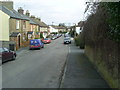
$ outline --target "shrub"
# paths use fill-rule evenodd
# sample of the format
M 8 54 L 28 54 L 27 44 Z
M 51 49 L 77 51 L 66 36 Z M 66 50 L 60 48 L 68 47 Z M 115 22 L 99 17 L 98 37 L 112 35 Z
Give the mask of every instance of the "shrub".
M 40 38 L 43 38 L 43 33 L 40 33 Z
M 84 49 L 85 47 L 85 43 L 83 38 L 81 34 L 79 35 L 78 36 L 74 38 L 76 46 L 79 46 L 81 48 L 79 49 Z
M 77 37 L 74 38 L 76 46 L 80 46 L 79 38 Z
M 39 38 L 34 38 L 37 39 L 41 39 Z

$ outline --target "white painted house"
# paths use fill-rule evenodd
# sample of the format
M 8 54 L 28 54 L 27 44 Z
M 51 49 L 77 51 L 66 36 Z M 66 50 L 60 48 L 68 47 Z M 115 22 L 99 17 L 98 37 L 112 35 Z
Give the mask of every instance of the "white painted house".
M 58 29 L 55 28 L 51 26 L 49 26 L 50 33 L 57 32 L 58 34 Z

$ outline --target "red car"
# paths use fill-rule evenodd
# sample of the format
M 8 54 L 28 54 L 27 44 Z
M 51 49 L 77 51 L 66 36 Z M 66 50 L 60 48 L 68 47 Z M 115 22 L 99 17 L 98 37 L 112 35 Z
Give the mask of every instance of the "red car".
M 49 38 L 44 38 L 46 39 L 42 39 L 42 41 L 44 44 L 51 43 L 51 39 Z
M 15 52 L 3 47 L 0 47 L 0 59 L 2 59 L 2 63 L 7 61 L 10 60 L 15 60 L 17 55 L 16 54 Z

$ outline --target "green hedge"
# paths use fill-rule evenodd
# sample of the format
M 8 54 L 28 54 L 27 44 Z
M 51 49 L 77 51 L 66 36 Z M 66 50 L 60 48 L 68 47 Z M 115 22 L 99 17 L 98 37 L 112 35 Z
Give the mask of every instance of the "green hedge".
M 78 36 L 74 38 L 76 46 L 80 46 L 80 49 L 84 49 L 85 48 L 85 44 L 84 40 L 81 35 L 78 35 Z

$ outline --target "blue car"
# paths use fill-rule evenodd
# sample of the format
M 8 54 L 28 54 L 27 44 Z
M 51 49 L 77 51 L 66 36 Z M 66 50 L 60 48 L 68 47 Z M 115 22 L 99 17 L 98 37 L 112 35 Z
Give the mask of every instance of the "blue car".
M 32 39 L 34 40 L 30 40 L 30 44 L 29 48 L 30 50 L 33 49 L 39 49 L 44 48 L 44 43 L 39 39 Z

